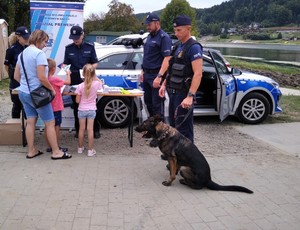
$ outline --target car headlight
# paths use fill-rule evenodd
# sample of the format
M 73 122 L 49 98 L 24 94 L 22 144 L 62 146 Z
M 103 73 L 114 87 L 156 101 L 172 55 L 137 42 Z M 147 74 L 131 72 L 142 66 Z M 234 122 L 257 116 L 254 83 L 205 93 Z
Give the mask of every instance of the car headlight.
M 266 81 L 274 87 L 274 88 L 279 89 L 279 84 L 273 80 L 269 81 Z

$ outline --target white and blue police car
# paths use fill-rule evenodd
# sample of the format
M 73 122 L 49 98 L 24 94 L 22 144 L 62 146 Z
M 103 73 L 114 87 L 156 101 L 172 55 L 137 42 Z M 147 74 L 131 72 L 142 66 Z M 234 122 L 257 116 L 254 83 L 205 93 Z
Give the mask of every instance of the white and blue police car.
M 211 49 L 204 48 L 203 67 L 203 75 L 201 83 L 196 95 L 195 102 L 194 116 L 202 116 L 219 115 L 221 122 L 229 115 L 237 116 L 241 122 L 249 124 L 255 124 L 263 122 L 268 116 L 282 111 L 279 104 L 281 93 L 278 83 L 271 78 L 233 68 L 228 68 L 228 64 L 219 51 Z M 141 71 L 143 56 L 143 47 L 135 45 L 135 49 L 131 46 L 115 45 L 103 45 L 96 47 L 97 56 L 99 60 L 96 72 L 98 77 L 104 80 L 106 85 L 113 87 L 122 87 L 126 89 L 140 88 L 139 75 Z M 121 127 L 127 124 L 129 119 L 128 102 L 126 98 L 110 97 L 101 97 L 97 105 L 99 109 L 102 124 L 108 127 Z M 136 115 L 140 115 L 136 108 Z M 141 102 L 136 101 L 136 105 Z M 166 115 L 168 114 L 166 107 Z

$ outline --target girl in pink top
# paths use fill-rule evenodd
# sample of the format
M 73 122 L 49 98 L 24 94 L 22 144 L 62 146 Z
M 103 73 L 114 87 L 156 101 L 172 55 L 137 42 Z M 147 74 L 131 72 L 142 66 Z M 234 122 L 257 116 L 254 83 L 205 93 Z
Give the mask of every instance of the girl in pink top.
M 83 153 L 84 149 L 83 143 L 84 139 L 84 132 L 87 128 L 88 135 L 88 156 L 93 156 L 97 153 L 94 149 L 94 129 L 93 131 L 94 120 L 96 116 L 96 112 L 97 106 L 96 108 L 97 91 L 102 88 L 102 84 L 101 80 L 97 78 L 94 67 L 90 64 L 86 64 L 83 69 L 84 82 L 78 85 L 76 91 L 75 90 L 76 96 L 76 101 L 79 105 L 78 110 L 79 125 L 78 140 L 78 153 Z M 87 127 L 86 126 L 87 123 Z
M 50 83 L 56 92 L 54 100 L 51 103 L 54 115 L 55 121 L 55 129 L 57 137 L 57 141 L 59 142 L 60 138 L 60 131 L 62 120 L 62 111 L 64 110 L 64 106 L 62 97 L 61 88 L 65 85 L 70 85 L 71 81 L 70 76 L 70 72 L 68 69 L 67 74 L 67 78 L 64 80 L 58 77 L 55 77 L 54 74 L 56 71 L 56 64 L 55 60 L 49 58 L 47 59 L 49 71 L 48 72 L 48 79 Z M 45 135 L 48 148 L 45 150 L 48 152 L 52 152 L 52 149 L 48 146 L 50 146 L 47 138 Z M 68 148 L 63 147 L 59 147 L 61 151 L 66 152 L 68 151 Z

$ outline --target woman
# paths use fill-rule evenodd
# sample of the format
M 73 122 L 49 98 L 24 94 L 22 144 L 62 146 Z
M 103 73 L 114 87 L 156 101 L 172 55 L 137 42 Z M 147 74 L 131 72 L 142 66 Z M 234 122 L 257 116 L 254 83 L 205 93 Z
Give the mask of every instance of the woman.
M 18 87 L 19 87 L 19 82 L 17 82 L 14 78 L 14 72 L 18 56 L 27 46 L 28 44 L 28 40 L 30 35 L 29 31 L 26 27 L 22 26 L 23 27 L 18 27 L 15 32 L 12 33 L 9 37 L 9 43 L 10 47 L 6 50 L 6 53 L 4 65 L 6 70 L 9 75 L 10 82 L 9 85 L 9 89 L 11 97 L 11 100 L 13 104 L 11 113 L 11 117 L 14 118 L 20 118 L 22 107 L 22 105 L 19 99 L 18 95 L 12 94 L 12 90 Z
M 37 109 L 34 107 L 29 91 L 28 84 L 29 83 L 31 90 L 34 90 L 42 84 L 56 95 L 54 89 L 48 80 L 48 65 L 46 55 L 42 50 L 46 45 L 49 37 L 43 30 L 36 30 L 29 36 L 29 46 L 23 52 L 24 65 L 28 78 L 28 82 L 27 82 L 21 60 L 21 54 L 18 58 L 14 76 L 15 80 L 20 81 L 19 96 L 20 100 L 22 103 L 27 118 L 26 133 L 26 137 L 28 145 L 28 151 L 27 158 L 31 159 L 44 153 L 39 151 L 34 144 L 35 128 L 38 116 L 42 119 L 45 124 L 47 137 L 52 150 L 52 154 L 51 159 L 55 160 L 60 159 L 68 159 L 72 157 L 70 154 L 62 152 L 59 148 L 57 143 L 57 139 L 55 131 L 55 122 L 51 103 Z

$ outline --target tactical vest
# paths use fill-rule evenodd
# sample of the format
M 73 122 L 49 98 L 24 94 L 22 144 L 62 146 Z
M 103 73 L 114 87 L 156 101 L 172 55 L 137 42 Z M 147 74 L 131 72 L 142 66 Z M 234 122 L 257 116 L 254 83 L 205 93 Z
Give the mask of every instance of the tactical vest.
M 169 62 L 168 73 L 169 76 L 167 77 L 166 82 L 167 88 L 173 89 L 184 92 L 188 92 L 192 81 L 192 78 L 194 74 L 191 63 L 186 56 L 191 46 L 195 44 L 199 44 L 202 51 L 202 46 L 199 42 L 195 41 L 192 37 L 187 42 L 186 44 L 176 57 L 175 53 L 177 47 L 175 46 L 171 55 L 172 56 Z

